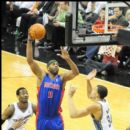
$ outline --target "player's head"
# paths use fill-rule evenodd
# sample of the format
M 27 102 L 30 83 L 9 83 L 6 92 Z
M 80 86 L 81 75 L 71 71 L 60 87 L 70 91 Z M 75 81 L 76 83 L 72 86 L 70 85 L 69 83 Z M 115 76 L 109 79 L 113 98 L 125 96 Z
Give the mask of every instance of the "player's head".
M 102 99 L 103 99 L 107 96 L 108 92 L 107 88 L 101 85 L 98 85 L 97 88 L 97 92 L 101 100 Z
M 57 75 L 59 71 L 59 63 L 55 60 L 50 60 L 47 64 L 47 68 L 50 73 L 54 75 Z
M 107 88 L 101 85 L 98 85 L 97 87 L 92 90 L 91 97 L 93 100 L 101 99 L 101 100 L 105 98 L 107 96 L 108 92 Z
M 29 96 L 27 90 L 25 89 L 27 88 L 21 87 L 16 90 L 16 94 L 18 98 L 19 102 L 25 103 L 29 102 L 28 101 Z

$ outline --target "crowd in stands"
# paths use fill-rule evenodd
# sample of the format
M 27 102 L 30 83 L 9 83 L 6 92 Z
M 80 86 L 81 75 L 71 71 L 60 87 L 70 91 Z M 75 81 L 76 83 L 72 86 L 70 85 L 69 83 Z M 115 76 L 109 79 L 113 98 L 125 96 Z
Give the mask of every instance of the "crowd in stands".
M 40 41 L 35 41 L 37 44 L 37 46 L 43 46 L 43 48 L 48 49 L 53 48 L 54 51 L 65 45 L 65 17 L 66 15 L 69 11 L 69 1 L 37 1 L 23 2 L 21 1 L 17 2 L 5 1 L 7 2 L 2 2 L 2 28 L 3 32 L 7 31 L 9 33 L 7 29 L 11 27 L 13 28 L 14 33 L 15 35 L 17 30 L 18 34 L 17 40 L 19 40 L 22 42 L 26 42 L 28 34 L 28 31 L 29 27 L 35 23 L 40 23 L 44 25 L 46 29 L 46 34 L 45 38 Z M 85 67 L 88 67 L 86 73 L 90 73 L 91 69 L 95 68 L 99 69 L 99 72 L 106 70 L 111 67 L 115 68 L 115 66 L 118 67 L 124 67 L 130 58 L 130 47 L 126 46 L 113 45 L 105 46 L 101 46 L 97 45 L 99 46 L 89 46 L 85 48 L 85 52 L 81 55 L 76 54 L 78 59 L 80 60 L 84 60 L 85 58 Z M 78 19 L 78 23 L 82 24 L 87 23 L 90 25 L 90 31 L 86 30 L 86 33 L 95 33 L 93 29 L 91 28 L 95 25 L 104 25 L 105 23 L 105 6 L 106 6 L 108 2 L 103 2 L 81 1 L 80 0 L 78 10 L 79 8 Z M 110 10 L 110 15 L 108 15 L 109 19 L 108 23 L 109 27 L 113 29 L 115 24 L 124 28 L 130 29 L 130 10 L 128 6 L 124 11 L 123 8 L 119 7 L 114 7 L 114 8 Z

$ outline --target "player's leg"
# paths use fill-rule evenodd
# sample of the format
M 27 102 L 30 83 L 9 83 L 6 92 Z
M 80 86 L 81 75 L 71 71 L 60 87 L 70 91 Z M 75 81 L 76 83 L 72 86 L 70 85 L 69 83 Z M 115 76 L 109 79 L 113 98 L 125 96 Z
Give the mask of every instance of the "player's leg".
M 50 125 L 51 123 L 50 127 L 50 130 L 64 130 L 64 124 L 63 119 L 61 115 L 60 115 L 56 116 L 56 117 L 52 119 Z
M 47 130 L 48 122 L 48 120 L 44 119 L 37 119 L 36 130 Z

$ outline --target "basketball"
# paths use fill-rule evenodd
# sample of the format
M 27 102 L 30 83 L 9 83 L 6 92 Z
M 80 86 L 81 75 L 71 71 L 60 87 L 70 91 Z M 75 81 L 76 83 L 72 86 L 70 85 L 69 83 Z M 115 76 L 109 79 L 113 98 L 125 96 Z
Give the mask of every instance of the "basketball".
M 30 37 L 33 39 L 35 39 L 39 40 L 45 37 L 46 32 L 45 28 L 42 24 L 38 23 L 34 24 L 30 27 L 28 32 L 29 32 Z

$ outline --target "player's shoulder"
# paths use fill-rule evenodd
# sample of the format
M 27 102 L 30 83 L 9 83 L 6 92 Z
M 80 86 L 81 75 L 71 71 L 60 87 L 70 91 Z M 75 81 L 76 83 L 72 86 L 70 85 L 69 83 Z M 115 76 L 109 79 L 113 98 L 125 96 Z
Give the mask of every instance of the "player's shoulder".
M 8 107 L 9 109 L 14 110 L 15 109 L 15 105 L 17 105 L 17 103 L 11 103 L 13 104 L 9 104 Z
M 45 73 L 40 77 L 41 78 L 37 77 L 37 86 L 40 86 L 41 84 L 47 76 L 49 74 L 47 72 L 43 72 Z
M 12 114 L 14 113 L 15 109 L 15 104 L 9 104 L 7 108 L 6 107 L 6 111 Z
M 92 109 L 98 111 L 96 110 L 101 110 L 101 105 L 97 102 L 95 102 L 90 105 L 90 106 Z
M 2 115 L 2 119 L 6 120 L 7 119 L 11 118 L 13 116 L 15 109 L 13 104 L 9 104 L 4 111 Z
M 44 72 L 44 73 L 41 80 L 43 81 L 45 78 L 49 77 L 49 73 L 48 72 Z

